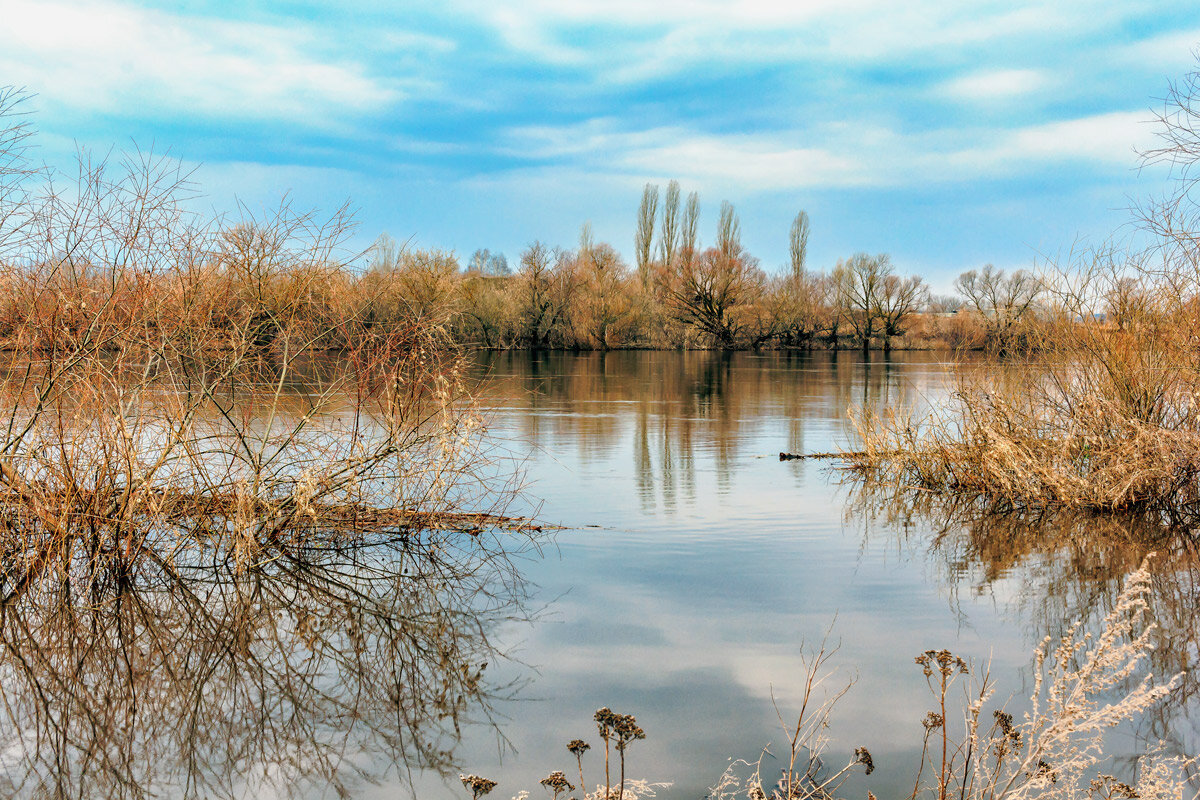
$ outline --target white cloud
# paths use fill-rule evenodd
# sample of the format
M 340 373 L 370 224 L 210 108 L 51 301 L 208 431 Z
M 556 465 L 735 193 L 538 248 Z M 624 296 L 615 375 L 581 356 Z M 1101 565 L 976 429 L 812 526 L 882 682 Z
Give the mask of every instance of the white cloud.
M 823 149 L 799 146 L 775 134 L 703 134 L 680 127 L 663 127 L 640 131 L 621 131 L 613 120 L 597 119 L 575 125 L 514 128 L 507 133 L 504 154 L 528 160 L 580 160 L 592 167 L 640 178 L 673 177 L 711 185 L 723 186 L 749 184 L 763 191 L 809 185 L 852 185 L 865 182 L 858 161 Z
M 441 53 L 449 53 L 457 50 L 457 44 L 454 40 L 444 37 L 413 31 L 400 31 L 391 30 L 382 32 L 378 45 L 407 51 Z
M 1029 94 L 1045 86 L 1047 82 L 1046 77 L 1042 72 L 1030 69 L 1002 69 L 974 72 L 955 78 L 943 84 L 940 90 L 959 99 L 978 101 L 1004 100 Z
M 1019 157 L 1057 159 L 1064 158 L 1133 165 L 1136 149 L 1146 149 L 1152 142 L 1152 118 L 1145 112 L 1114 112 L 1032 126 L 1019 130 L 1009 138 L 1008 147 Z
M 631 172 L 667 177 L 680 176 L 710 185 L 741 185 L 763 191 L 804 187 L 865 185 L 873 182 L 866 165 L 857 153 L 840 153 L 821 147 L 800 147 L 783 137 L 756 135 L 691 135 L 672 141 L 632 148 L 617 159 L 617 163 Z
M 512 127 L 505 136 L 501 154 L 529 162 L 520 174 L 538 171 L 537 162 L 557 162 L 550 170 L 561 170 L 563 161 L 574 169 L 635 180 L 676 178 L 704 186 L 755 193 L 760 191 L 910 185 L 1015 177 L 1039 172 L 1054 164 L 1090 164 L 1102 169 L 1135 167 L 1135 149 L 1148 146 L 1152 132 L 1144 112 L 1114 112 L 1003 130 L 947 129 L 932 132 L 902 133 L 882 125 L 842 122 L 810 130 L 789 130 L 748 134 L 705 133 L 679 126 L 623 131 L 615 119 L 601 118 L 566 126 Z
M 1110 170 L 1131 170 L 1137 166 L 1137 151 L 1151 146 L 1153 133 L 1148 113 L 1127 111 L 1100 114 L 1022 127 L 993 134 L 981 143 L 922 154 L 921 160 L 927 173 L 945 178 L 1002 177 L 1032 174 L 1054 165 L 1087 164 Z
M 400 99 L 401 89 L 371 77 L 360 63 L 319 59 L 319 43 L 303 29 L 183 17 L 104 0 L 79 3 L 48 0 L 6 0 L 0 35 L 0 73 L 6 82 L 23 85 L 40 94 L 48 104 L 105 113 L 131 112 L 143 115 L 194 114 L 220 117 L 281 118 L 323 126 L 333 113 L 363 111 Z
M 1183 31 L 1173 31 L 1155 36 L 1118 48 L 1112 49 L 1105 55 L 1125 65 L 1143 69 L 1150 66 L 1165 70 L 1173 75 L 1197 67 L 1197 57 L 1200 53 L 1200 27 Z
M 784 64 L 815 61 L 842 64 L 886 61 L 924 53 L 937 56 L 1005 38 L 1045 36 L 1054 31 L 1071 31 L 1077 35 L 1097 30 L 1137 12 L 1100 0 L 1065 5 L 1051 0 L 1039 0 L 1016 7 L 1008 3 L 950 4 L 937 0 L 916 0 L 902 5 L 886 0 L 738 0 L 734 2 L 674 0 L 529 0 L 518 7 L 479 0 L 455 0 L 458 12 L 493 28 L 510 47 L 525 56 L 548 64 L 590 67 L 598 83 L 617 83 L 642 81 L 680 73 L 697 64 Z
M 1148 114 L 1137 110 L 1098 114 L 1006 129 L 959 129 L 908 135 L 882 133 L 879 137 L 890 137 L 890 143 L 880 146 L 870 163 L 871 173 L 881 178 L 880 183 L 898 185 L 1008 178 L 1039 174 L 1052 167 L 1074 165 L 1101 171 L 1130 170 L 1137 165 L 1136 150 L 1148 146 L 1152 133 Z M 852 140 L 846 146 L 857 147 Z
M 523 53 L 536 54 L 540 61 L 558 66 L 577 66 L 587 63 L 589 57 L 585 51 L 559 42 L 542 24 L 528 13 L 497 5 L 489 10 L 488 17 L 492 25 L 510 47 Z

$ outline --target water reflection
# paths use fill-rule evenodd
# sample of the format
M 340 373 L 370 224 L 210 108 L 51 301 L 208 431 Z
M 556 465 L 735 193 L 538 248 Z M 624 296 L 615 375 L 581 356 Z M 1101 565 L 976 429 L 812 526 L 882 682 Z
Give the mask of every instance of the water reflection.
M 554 623 L 534 627 L 523 656 L 540 669 L 533 691 L 548 702 L 523 706 L 505 730 L 522 748 L 516 758 L 499 761 L 483 746 L 470 752 L 470 766 L 500 780 L 507 797 L 566 764 L 554 758 L 600 705 L 635 713 L 650 737 L 638 754 L 638 777 L 677 781 L 665 797 L 700 798 L 731 758 L 757 758 L 761 746 L 778 740 L 773 699 L 788 713 L 800 692 L 800 642 L 818 641 L 833 623 L 841 674 L 859 676 L 830 730 L 832 752 L 846 755 L 867 744 L 878 766 L 868 782 L 850 787 L 851 796 L 908 796 L 919 751 L 928 690 L 912 656 L 932 647 L 992 664 L 998 698 L 1013 698 L 1013 712 L 1027 694 L 1034 645 L 1079 616 L 1095 621 L 1109 607 L 1121 580 L 1151 548 L 1163 553 L 1155 579 L 1163 634 L 1155 672 L 1174 671 L 1196 662 L 1196 556 L 1124 521 L 1020 516 L 1001 509 L 934 509 L 850 491 L 827 465 L 808 461 L 778 462 L 778 451 L 817 452 L 854 444 L 846 413 L 851 406 L 937 403 L 953 384 L 954 369 L 946 355 L 919 353 L 726 354 L 725 353 L 489 354 L 482 367 L 493 432 L 529 453 L 530 491 L 544 502 L 540 516 L 572 528 L 559 536 L 560 556 L 529 571 L 554 602 Z M 1150 729 L 1178 739 L 1176 748 L 1194 753 L 1198 740 L 1186 715 L 1195 705 L 1191 685 Z
M 1142 516 L 1064 510 L 1015 508 L 1006 503 L 939 495 L 920 489 L 872 483 L 849 477 L 848 513 L 866 539 L 881 531 L 898 533 L 938 568 L 942 582 L 954 592 L 1008 597 L 1009 611 L 1025 621 L 1035 636 L 1061 637 L 1079 621 L 1092 628 L 1113 608 L 1126 576 L 1151 555 L 1152 587 L 1151 604 L 1158 629 L 1150 659 L 1153 673 L 1160 676 L 1183 675 L 1182 684 L 1145 724 L 1141 737 L 1151 742 L 1167 741 L 1178 754 L 1193 755 L 1200 750 L 1200 719 L 1196 718 L 1200 681 L 1194 667 L 1200 660 L 1200 543 L 1189 535 Z
M 776 451 L 804 452 L 814 421 L 834 420 L 841 436 L 847 407 L 919 402 L 921 393 L 929 388 L 920 371 L 932 361 L 927 354 L 838 352 L 756 354 L 702 351 L 664 352 L 621 351 L 594 353 L 481 353 L 478 359 L 485 398 L 517 414 L 513 420 L 520 439 L 536 450 L 555 440 L 571 439 L 584 463 L 606 460 L 631 445 L 639 500 L 645 510 L 660 505 L 669 512 L 696 497 L 698 459 L 715 471 L 718 492 L 730 491 L 732 475 L 751 440 L 747 433 L 768 417 L 788 419 L 787 435 L 778 441 Z M 828 448 L 828 432 L 818 430 L 819 447 Z
M 760 746 L 778 740 L 771 697 L 787 712 L 798 695 L 800 641 L 819 639 L 835 618 L 843 673 L 860 675 L 830 730 L 834 754 L 869 745 L 879 769 L 853 795 L 904 796 L 910 791 L 928 693 L 911 657 L 933 646 L 992 663 L 1002 697 L 1027 695 L 1020 681 L 1034 643 L 1081 615 L 1093 620 L 1108 608 L 1121 578 L 1152 548 L 1162 554 L 1154 585 L 1163 634 L 1154 669 L 1171 673 L 1197 662 L 1198 568 L 1194 546 L 1123 519 L 1019 514 L 1007 509 L 938 504 L 931 496 L 852 491 L 818 463 L 777 461 L 778 451 L 825 451 L 850 441 L 845 414 L 849 405 L 936 402 L 952 369 L 934 354 L 878 354 L 556 353 L 487 355 L 480 372 L 493 434 L 528 457 L 529 492 L 546 520 L 567 525 L 545 562 L 523 562 L 521 571 L 550 605 L 548 619 L 514 633 L 503 621 L 525 616 L 524 585 L 510 559 L 517 541 L 435 532 L 353 548 L 336 537 L 240 573 L 216 552 L 202 551 L 99 575 L 80 565 L 65 579 L 16 592 L 0 609 L 0 683 L 5 793 L 26 796 L 324 796 L 330 786 L 364 797 L 396 797 L 412 769 L 421 797 L 460 797 L 456 780 L 444 787 L 435 773 L 453 762 L 501 781 L 497 796 L 509 797 L 565 763 L 565 741 L 589 734 L 591 714 L 602 705 L 635 714 L 651 738 L 638 747 L 631 775 L 677 783 L 664 797 L 700 798 L 731 757 L 757 757 Z M 1196 752 L 1195 681 L 1145 733 L 1170 736 L 1181 751 Z M 544 701 L 498 706 L 514 687 L 502 674 L 533 676 L 527 696 Z M 498 758 L 494 729 L 468 724 L 503 712 L 501 732 L 521 749 Z M 496 667 L 516 643 L 537 672 Z
M 59 574 L 11 595 L 0 609 L 0 713 L 5 733 L 0 791 L 12 797 L 241 797 L 346 794 L 362 781 L 407 780 L 411 769 L 448 770 L 466 722 L 488 719 L 495 702 L 515 688 L 491 678 L 500 657 L 490 637 L 498 621 L 522 615 L 523 589 L 502 546 L 482 536 L 426 532 L 354 544 L 337 537 L 281 553 L 267 565 L 241 571 L 223 554 L 212 551 L 175 562 L 163 556 L 135 571 Z

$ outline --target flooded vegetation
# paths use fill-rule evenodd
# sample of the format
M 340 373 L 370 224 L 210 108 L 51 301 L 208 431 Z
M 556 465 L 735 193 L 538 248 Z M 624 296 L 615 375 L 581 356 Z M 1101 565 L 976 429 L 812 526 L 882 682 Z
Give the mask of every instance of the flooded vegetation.
M 961 292 L 987 297 L 999 320 L 1002 308 L 1024 308 L 1027 319 L 1022 337 L 1002 337 L 1000 352 L 1025 351 L 1024 357 L 963 372 L 949 403 L 930 414 L 914 414 L 907 408 L 888 408 L 878 415 L 865 408 L 859 429 L 864 448 L 849 463 L 872 478 L 1015 508 L 1073 509 L 1134 514 L 1194 538 L 1200 511 L 1200 420 L 1197 409 L 1200 385 L 1195 332 L 1200 321 L 1200 273 L 1197 269 L 1196 231 L 1200 228 L 1200 206 L 1195 201 L 1196 129 L 1200 83 L 1195 72 L 1171 91 L 1156 126 L 1159 147 L 1142 152 L 1143 163 L 1170 163 L 1173 177 L 1164 196 L 1137 209 L 1134 222 L 1139 234 L 1130 243 L 1089 248 L 1047 268 L 1037 282 L 1041 297 L 1035 307 L 1033 290 L 995 280 L 1002 293 L 977 291 L 984 278 L 959 281 Z
M 513 558 L 539 544 L 539 526 L 506 514 L 516 472 L 492 457 L 464 373 L 466 362 L 436 320 L 411 316 L 382 323 L 353 303 L 314 302 L 321 289 L 349 282 L 348 267 L 336 258 L 345 223 L 338 215 L 324 224 L 285 208 L 267 220 L 208 221 L 186 211 L 182 177 L 163 161 L 142 160 L 83 166 L 69 190 L 36 171 L 7 171 L 0 235 L 5 301 L 0 376 L 0 716 L 4 718 L 1 788 L 8 797 L 213 797 L 345 795 L 381 779 L 407 781 L 416 770 L 448 775 L 466 725 L 491 720 L 495 702 L 511 693 L 522 678 L 492 678 L 506 658 L 491 637 L 500 624 L 530 616 Z M 10 155 L 23 130 L 8 130 Z

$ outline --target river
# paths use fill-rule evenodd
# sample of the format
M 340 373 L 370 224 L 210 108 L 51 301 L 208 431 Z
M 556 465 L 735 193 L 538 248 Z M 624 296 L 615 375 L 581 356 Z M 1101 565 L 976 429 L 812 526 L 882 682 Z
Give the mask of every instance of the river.
M 926 513 L 860 495 L 830 461 L 779 461 L 778 452 L 825 452 L 855 443 L 847 411 L 864 406 L 939 404 L 952 386 L 955 367 L 949 354 L 615 352 L 483 354 L 479 362 L 483 401 L 492 434 L 525 463 L 525 494 L 541 519 L 563 526 L 543 555 L 522 568 L 544 604 L 536 623 L 506 628 L 503 644 L 536 674 L 499 725 L 515 754 L 485 731 L 474 730 L 460 753 L 468 769 L 501 782 L 494 796 L 511 797 L 521 787 L 540 795 L 537 780 L 554 768 L 577 774 L 565 742 L 578 737 L 599 745 L 591 714 L 602 705 L 636 716 L 648 739 L 630 745 L 630 775 L 674 784 L 659 797 L 702 798 L 732 758 L 755 760 L 768 744 L 777 755 L 784 738 L 776 712 L 790 722 L 799 708 L 805 657 L 827 637 L 836 648 L 829 688 L 855 683 L 834 712 L 826 761 L 840 767 L 858 745 L 870 748 L 877 771 L 846 786 L 849 796 L 907 796 L 921 745 L 921 719 L 933 705 L 915 656 L 928 649 L 948 648 L 981 669 L 989 666 L 1000 698 L 1019 711 L 1031 685 L 1031 650 L 1041 639 L 1077 617 L 1096 618 L 1146 550 L 1121 535 L 1084 540 L 1059 520 L 1051 537 L 1021 520 L 1037 543 L 978 543 L 996 523 Z M 1187 641 L 1176 660 L 1195 660 L 1194 584 L 1185 568 L 1171 582 Z M 1175 730 L 1187 729 L 1185 748 L 1198 741 L 1185 719 Z M 777 776 L 780 764 L 767 757 L 762 772 Z M 595 749 L 584 764 L 597 777 Z M 443 796 L 462 796 L 455 784 Z
M 839 797 L 904 798 L 911 792 L 932 697 L 915 656 L 945 647 L 996 682 L 992 708 L 1004 703 L 1019 719 L 1033 682 L 1032 649 L 1079 619 L 1093 632 L 1130 572 L 1154 549 L 1152 596 L 1160 627 L 1149 666 L 1163 676 L 1195 665 L 1200 585 L 1194 544 L 1123 518 L 1016 512 L 864 484 L 829 460 L 779 460 L 779 453 L 821 453 L 855 445 L 854 408 L 938 408 L 951 396 L 959 367 L 944 353 L 477 353 L 471 373 L 491 459 L 448 473 L 453 509 L 496 503 L 495 488 L 509 486 L 507 511 L 554 526 L 528 536 L 508 527 L 353 523 L 363 510 L 300 530 L 297 541 L 266 542 L 249 561 L 223 541 L 220 511 L 189 536 L 195 516 L 150 519 L 142 557 L 125 563 L 79 546 L 60 554 L 64 568 L 24 582 L 22 568 L 38 576 L 36 549 L 6 551 L 11 576 L 0 616 L 0 793 L 16 797 L 365 797 L 463 798 L 458 769 L 497 780 L 492 798 L 543 794 L 538 781 L 554 769 L 575 775 L 569 740 L 589 741 L 584 771 L 592 789 L 601 779 L 603 757 L 592 716 L 601 706 L 634 716 L 647 735 L 628 749 L 628 775 L 670 785 L 658 797 L 697 800 L 734 760 L 760 761 L 768 784 L 779 774 L 785 734 L 801 705 L 806 662 L 825 642 L 828 673 L 816 696 L 852 685 L 833 709 L 823 763 L 834 771 L 866 746 L 877 769 L 868 777 L 857 767 Z M 1173 752 L 1198 752 L 1198 680 L 1190 675 L 1159 713 L 1121 731 L 1110 745 L 1120 755 L 1162 737 Z M 434 483 L 427 456 L 404 453 L 418 469 L 382 473 L 398 497 L 418 497 Z M 373 429 L 338 402 L 321 405 L 317 444 L 343 430 Z M 6 519 L 38 544 L 45 524 L 17 510 Z M 302 383 L 278 402 L 286 415 L 307 407 Z M 121 520 L 89 518 L 103 534 Z M 257 424 L 252 401 L 244 424 Z

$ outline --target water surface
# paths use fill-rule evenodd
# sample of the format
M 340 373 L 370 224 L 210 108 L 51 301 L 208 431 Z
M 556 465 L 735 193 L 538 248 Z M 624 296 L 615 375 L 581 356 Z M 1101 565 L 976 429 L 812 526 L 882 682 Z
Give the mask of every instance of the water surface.
M 574 769 L 564 744 L 577 736 L 598 744 L 591 715 L 600 705 L 636 715 L 649 737 L 630 748 L 631 774 L 675 783 L 666 797 L 700 798 L 733 757 L 755 759 L 767 744 L 777 753 L 782 740 L 776 709 L 788 720 L 798 705 L 805 651 L 826 637 L 839 646 L 832 683 L 857 681 L 835 716 L 828 761 L 841 763 L 859 744 L 871 748 L 878 771 L 849 790 L 886 796 L 907 795 L 930 698 L 913 656 L 929 648 L 947 648 L 979 664 L 990 663 L 1000 699 L 1028 694 L 1030 650 L 1043 636 L 1079 615 L 1097 614 L 1141 556 L 1140 548 L 1070 536 L 1045 548 L 1037 531 L 1024 547 L 972 544 L 972 520 L 931 518 L 882 502 L 862 502 L 826 462 L 778 461 L 778 452 L 825 452 L 854 442 L 846 412 L 853 407 L 943 403 L 955 370 L 947 354 L 620 352 L 483 355 L 480 365 L 491 431 L 527 460 L 528 492 L 543 519 L 565 526 L 543 560 L 523 568 L 547 604 L 539 622 L 505 631 L 515 656 L 538 670 L 521 703 L 509 705 L 501 730 L 519 752 L 498 752 L 495 738 L 476 730 L 461 753 L 469 769 L 501 781 L 496 795 L 508 798 L 554 769 Z M 1190 582 L 1179 593 L 1183 627 L 1191 629 L 1196 592 Z M 1196 652 L 1190 643 L 1177 655 L 1186 663 Z
M 835 769 L 860 745 L 871 749 L 877 771 L 846 786 L 842 796 L 908 797 L 931 698 L 913 656 L 944 647 L 993 673 L 998 698 L 1019 714 L 1031 684 L 1030 651 L 1079 617 L 1093 627 L 1110 606 L 1122 579 L 1156 548 L 1154 594 L 1162 630 L 1151 666 L 1164 675 L 1195 664 L 1200 590 L 1195 554 L 1179 537 L 1154 540 L 1134 521 L 1063 514 L 1022 514 L 863 487 L 825 461 L 779 461 L 778 452 L 813 453 L 854 445 L 853 408 L 936 406 L 947 399 L 957 368 L 939 354 L 624 352 L 482 354 L 475 369 L 499 477 L 520 469 L 525 486 L 510 510 L 563 526 L 553 536 L 529 538 L 505 530 L 388 528 L 366 537 L 321 530 L 250 569 L 215 547 L 144 559 L 137 569 L 100 569 L 80 551 L 67 571 L 11 590 L 0 605 L 0 792 L 6 796 L 261 797 L 406 797 L 411 779 L 421 798 L 464 797 L 456 766 L 500 781 L 493 797 L 510 798 L 554 770 L 574 771 L 565 743 L 579 737 L 594 744 L 585 764 L 593 788 L 602 763 L 592 715 L 601 705 L 636 717 L 649 736 L 630 747 L 630 775 L 674 784 L 660 797 L 701 798 L 730 761 L 781 752 L 780 716 L 790 722 L 799 704 L 806 656 L 825 639 L 835 652 L 828 688 L 855 684 L 835 710 L 826 760 Z M 1192 754 L 1200 741 L 1192 713 L 1200 683 L 1191 677 L 1173 702 L 1112 745 L 1127 753 L 1142 735 Z M 495 499 L 473 481 L 463 488 L 465 502 Z M 778 764 L 766 755 L 763 775 L 778 775 Z M 11 551 L 9 564 L 31 563 Z

